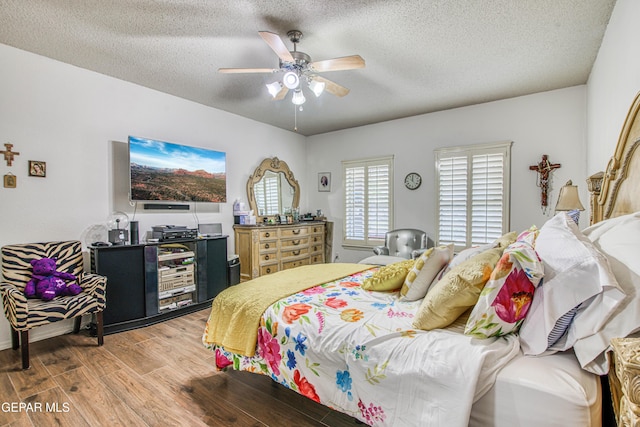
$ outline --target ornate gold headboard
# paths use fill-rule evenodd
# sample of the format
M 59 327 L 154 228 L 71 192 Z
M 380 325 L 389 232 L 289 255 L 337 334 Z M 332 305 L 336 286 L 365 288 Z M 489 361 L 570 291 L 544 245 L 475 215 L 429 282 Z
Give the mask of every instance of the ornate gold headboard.
M 621 131 L 614 155 L 610 159 L 605 172 L 600 172 L 591 176 L 587 181 L 591 195 L 591 224 L 610 218 L 640 211 L 640 151 L 636 150 L 640 142 L 640 94 L 638 92 L 630 108 Z
M 609 161 L 605 172 L 598 172 L 587 179 L 588 186 L 591 193 L 591 224 L 596 223 L 606 219 L 640 211 L 640 150 L 636 150 L 640 142 L 640 92 L 635 98 L 630 108 L 622 128 L 614 154 Z M 632 425 L 623 420 L 638 419 L 640 415 L 636 412 L 637 405 L 630 409 L 629 405 L 621 405 L 624 394 L 619 374 L 623 377 L 634 377 L 637 371 L 623 366 L 615 366 L 614 357 L 610 357 L 611 364 L 608 377 L 613 408 L 616 421 L 621 425 Z M 633 400 L 637 401 L 636 389 L 633 389 Z

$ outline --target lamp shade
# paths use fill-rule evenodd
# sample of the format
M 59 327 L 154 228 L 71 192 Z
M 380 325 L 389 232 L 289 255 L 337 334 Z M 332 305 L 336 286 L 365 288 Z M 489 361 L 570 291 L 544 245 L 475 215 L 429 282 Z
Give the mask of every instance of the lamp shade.
M 585 209 L 581 202 L 579 198 L 578 190 L 577 186 L 573 185 L 570 179 L 560 190 L 557 203 L 555 209 L 557 211 L 564 211 L 579 210 L 581 211 Z
M 274 98 L 276 97 L 282 88 L 282 84 L 279 82 L 272 82 L 274 83 L 266 84 L 266 86 L 271 96 Z
M 301 90 L 299 89 L 293 93 L 292 99 L 292 103 L 296 105 L 303 105 L 306 100 Z
M 323 82 L 319 82 L 315 80 L 311 80 L 309 83 L 309 87 L 316 96 L 317 97 L 319 97 L 323 92 L 325 88 L 325 83 Z

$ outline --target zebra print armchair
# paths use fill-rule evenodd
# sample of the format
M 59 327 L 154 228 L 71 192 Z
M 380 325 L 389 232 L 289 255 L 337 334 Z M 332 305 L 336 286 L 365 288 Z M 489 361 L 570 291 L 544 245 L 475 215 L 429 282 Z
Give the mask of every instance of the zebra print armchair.
M 105 293 L 106 289 L 106 278 L 95 274 L 85 273 L 83 269 L 83 259 L 81 243 L 77 241 L 58 241 L 53 242 L 7 245 L 1 248 L 3 280 L 0 284 L 0 288 L 5 314 L 11 326 L 12 332 L 12 348 L 17 351 L 20 342 L 23 369 L 29 369 L 29 330 L 35 327 L 74 317 L 74 334 L 79 332 L 82 315 L 96 313 L 98 345 L 103 345 L 103 313 L 106 303 Z M 50 301 L 45 301 L 38 299 L 27 299 L 24 294 L 24 287 L 31 278 L 32 272 L 31 260 L 45 258 L 57 258 L 58 271 L 66 272 L 76 275 L 78 283 L 83 290 L 80 294 L 73 296 L 57 297 Z

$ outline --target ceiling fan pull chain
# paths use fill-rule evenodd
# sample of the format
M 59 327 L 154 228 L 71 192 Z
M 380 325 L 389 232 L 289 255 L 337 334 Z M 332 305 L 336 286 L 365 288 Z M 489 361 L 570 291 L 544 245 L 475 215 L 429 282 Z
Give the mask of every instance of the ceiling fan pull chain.
M 296 132 L 298 131 L 297 124 L 297 107 L 298 106 L 294 105 L 294 131 Z

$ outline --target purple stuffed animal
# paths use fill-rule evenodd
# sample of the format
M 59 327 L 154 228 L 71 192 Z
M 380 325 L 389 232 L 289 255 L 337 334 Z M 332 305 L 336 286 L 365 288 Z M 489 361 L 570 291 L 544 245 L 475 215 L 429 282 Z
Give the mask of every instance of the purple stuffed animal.
M 64 281 L 76 281 L 76 276 L 72 274 L 57 271 L 57 260 L 54 258 L 43 258 L 38 260 L 33 260 L 30 262 L 33 268 L 33 272 L 31 280 L 26 284 L 24 292 L 27 297 L 32 298 L 40 298 L 45 301 L 49 301 L 58 296 L 78 295 L 83 289 L 76 283 L 72 283 L 68 284 Z

